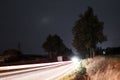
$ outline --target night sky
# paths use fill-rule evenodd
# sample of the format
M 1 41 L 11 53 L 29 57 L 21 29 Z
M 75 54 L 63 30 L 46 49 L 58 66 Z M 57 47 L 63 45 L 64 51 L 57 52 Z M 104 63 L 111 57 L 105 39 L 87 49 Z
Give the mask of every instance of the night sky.
M 109 47 L 115 47 L 120 46 L 120 0 L 0 0 L 0 53 L 9 48 L 17 48 L 20 41 L 23 53 L 28 54 L 44 54 L 44 50 L 42 49 L 41 44 L 45 41 L 48 34 L 58 34 L 63 40 L 67 47 L 72 48 L 72 45 L 71 45 L 73 37 L 72 32 L 71 32 L 76 20 L 78 19 L 79 14 L 84 13 L 84 11 L 86 11 L 88 6 L 90 6 L 93 8 L 94 12 L 99 18 L 100 20 L 104 22 L 104 33 L 107 37 L 108 35 L 108 41 L 103 43 L 101 46 L 104 48 Z

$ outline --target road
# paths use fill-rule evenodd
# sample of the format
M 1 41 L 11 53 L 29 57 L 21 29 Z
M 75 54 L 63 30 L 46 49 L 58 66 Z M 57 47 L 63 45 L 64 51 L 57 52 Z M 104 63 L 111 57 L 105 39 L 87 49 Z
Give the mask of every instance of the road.
M 0 80 L 56 80 L 57 78 L 62 76 L 70 72 L 74 69 L 74 63 L 70 62 L 68 63 L 64 62 L 64 64 L 59 63 L 59 66 L 58 64 L 54 65 L 51 65 L 48 67 L 49 66 L 45 67 L 40 68 L 42 67 L 31 68 L 26 70 L 27 69 L 23 70 L 13 71 L 8 72 L 0 73 Z

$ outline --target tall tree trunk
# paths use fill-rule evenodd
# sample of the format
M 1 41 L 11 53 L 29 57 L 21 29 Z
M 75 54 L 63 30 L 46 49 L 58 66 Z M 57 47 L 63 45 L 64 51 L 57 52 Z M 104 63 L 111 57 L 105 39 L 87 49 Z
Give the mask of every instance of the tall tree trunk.
M 95 49 L 94 48 L 90 48 L 90 58 L 93 58 L 95 55 Z
M 92 48 L 92 57 L 96 56 L 95 55 L 95 50 L 96 49 Z
M 90 58 L 92 58 L 92 48 L 90 48 Z

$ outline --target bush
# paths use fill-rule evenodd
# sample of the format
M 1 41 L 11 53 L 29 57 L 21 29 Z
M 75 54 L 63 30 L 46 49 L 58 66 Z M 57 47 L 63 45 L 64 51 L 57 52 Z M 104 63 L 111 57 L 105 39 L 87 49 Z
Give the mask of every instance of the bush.
M 4 59 L 5 62 L 9 62 L 14 61 L 21 59 L 22 54 L 19 50 L 13 49 L 7 49 L 9 50 L 5 50 L 2 55 Z

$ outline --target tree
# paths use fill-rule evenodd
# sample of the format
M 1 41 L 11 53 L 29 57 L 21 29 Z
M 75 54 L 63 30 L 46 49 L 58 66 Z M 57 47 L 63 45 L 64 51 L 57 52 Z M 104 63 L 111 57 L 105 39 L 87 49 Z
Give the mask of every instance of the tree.
M 49 35 L 46 40 L 43 44 L 42 47 L 46 50 L 44 51 L 48 52 L 50 58 L 53 58 L 59 55 L 63 55 L 67 52 L 68 52 L 69 49 L 67 48 L 63 42 L 63 40 L 57 35 L 52 35 L 54 36 L 50 35 Z
M 107 40 L 107 38 L 104 34 L 103 36 L 103 24 L 105 24 L 101 21 L 99 21 L 97 16 L 95 14 L 94 16 L 93 9 L 90 7 L 88 7 L 87 11 L 85 13 L 80 15 L 78 20 L 76 22 L 72 30 L 72 32 L 74 36 L 73 42 L 73 46 L 76 48 L 79 53 L 89 53 L 91 58 L 92 57 L 95 55 L 95 49 L 97 44 L 100 43 L 101 43 Z

